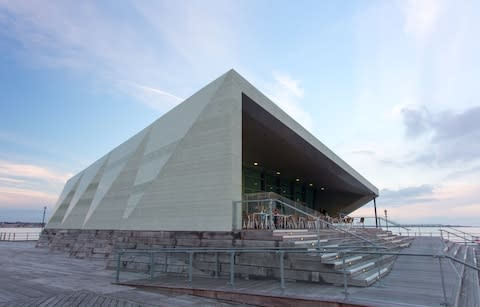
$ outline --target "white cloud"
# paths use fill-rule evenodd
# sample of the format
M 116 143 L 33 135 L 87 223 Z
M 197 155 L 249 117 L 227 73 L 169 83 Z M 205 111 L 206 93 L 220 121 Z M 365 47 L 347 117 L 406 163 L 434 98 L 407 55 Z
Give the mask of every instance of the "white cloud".
M 152 108 L 159 111 L 164 111 L 172 108 L 184 100 L 184 99 L 168 92 L 155 88 L 127 81 L 118 81 L 119 85 L 118 87 L 123 91 L 135 97 L 139 101 Z
M 57 196 L 65 182 L 71 177 L 71 173 L 64 173 L 44 166 L 0 160 L 0 207 L 6 208 L 14 206 L 17 208 L 34 208 L 40 205 L 53 205 L 58 196 Z
M 295 80 L 288 75 L 283 73 L 278 72 L 274 72 L 273 74 L 274 78 L 279 84 L 283 86 L 291 92 L 295 97 L 299 98 L 303 98 L 304 94 L 304 89 L 300 87 L 300 82 L 299 80 Z
M 120 8 L 116 6 L 110 8 L 104 3 L 90 2 L 72 3 L 68 2 L 18 1 L 2 1 L 0 5 L 0 13 L 7 12 L 0 20 L 0 37 L 5 36 L 18 42 L 17 55 L 34 64 L 65 68 L 71 71 L 88 75 L 89 80 L 98 80 L 108 84 L 120 91 L 157 110 L 165 111 L 177 103 L 178 97 L 171 92 L 190 93 L 198 75 L 203 79 L 213 77 L 231 67 L 235 40 L 234 32 L 229 26 L 229 21 L 239 17 L 232 3 L 219 3 L 208 5 L 202 2 L 123 2 Z M 122 80 L 128 80 L 137 85 L 125 87 Z M 122 9 L 133 14 L 115 14 Z
M 293 79 L 289 74 L 278 72 L 273 72 L 274 83 L 270 82 L 265 84 L 263 90 L 267 96 L 289 115 L 303 126 L 309 131 L 313 131 L 313 117 L 302 107 L 301 101 L 304 95 L 304 89 L 300 86 L 300 80 Z
M 135 8 L 144 19 L 161 37 L 171 47 L 187 61 L 190 68 L 205 74 L 206 61 L 214 66 L 221 62 L 231 65 L 231 58 L 235 51 L 235 29 L 231 26 L 234 20 L 239 18 L 239 9 L 234 2 L 215 1 L 208 4 L 202 1 L 175 2 L 152 2 L 144 2 L 137 1 L 133 2 Z
M 57 194 L 43 192 L 29 189 L 25 189 L 8 187 L 0 187 L 0 208 L 34 208 L 47 205 L 52 206 L 58 198 Z
M 29 164 L 24 164 L 7 161 L 0 160 L 0 175 L 4 178 L 25 178 L 40 179 L 54 182 L 63 184 L 71 177 L 71 173 L 61 173 L 42 166 L 40 166 Z
M 434 30 L 438 20 L 442 12 L 443 1 L 439 0 L 423 0 L 419 1 L 413 0 L 404 1 L 405 22 L 404 29 L 407 34 L 414 36 L 417 40 L 422 40 L 428 37 Z

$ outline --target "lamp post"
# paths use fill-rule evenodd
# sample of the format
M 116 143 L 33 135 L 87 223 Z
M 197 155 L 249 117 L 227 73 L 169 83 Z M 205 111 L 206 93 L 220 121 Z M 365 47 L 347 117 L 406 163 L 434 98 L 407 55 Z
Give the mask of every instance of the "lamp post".
M 387 230 L 388 232 L 388 224 L 387 215 L 387 211 L 385 208 L 384 212 L 385 216 L 385 221 Z
M 42 228 L 46 227 L 45 226 L 45 216 L 47 207 L 45 206 L 44 205 L 43 211 L 42 224 Z

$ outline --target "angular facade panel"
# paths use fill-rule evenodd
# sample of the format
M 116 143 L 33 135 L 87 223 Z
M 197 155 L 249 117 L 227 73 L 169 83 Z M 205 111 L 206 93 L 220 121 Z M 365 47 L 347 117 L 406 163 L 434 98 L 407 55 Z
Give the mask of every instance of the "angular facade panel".
M 93 164 L 84 171 L 74 195 L 72 199 L 69 204 L 69 206 L 63 218 L 62 223 L 64 223 L 66 219 L 77 204 L 80 199 L 84 194 L 90 185 L 92 181 L 98 173 L 98 172 L 105 163 L 108 158 L 105 156 Z

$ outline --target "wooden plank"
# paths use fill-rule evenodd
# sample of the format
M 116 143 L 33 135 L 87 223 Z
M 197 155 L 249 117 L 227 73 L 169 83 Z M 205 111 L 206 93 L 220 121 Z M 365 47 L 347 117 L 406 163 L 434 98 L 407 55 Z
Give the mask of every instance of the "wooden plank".
M 81 291 L 76 297 L 74 301 L 72 302 L 71 306 L 74 307 L 79 306 L 82 301 L 89 295 L 90 295 L 91 292 L 85 291 Z

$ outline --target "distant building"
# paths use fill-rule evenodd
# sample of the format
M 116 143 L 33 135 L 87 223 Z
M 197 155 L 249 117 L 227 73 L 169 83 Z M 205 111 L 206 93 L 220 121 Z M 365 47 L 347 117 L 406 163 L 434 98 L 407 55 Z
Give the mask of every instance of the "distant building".
M 241 224 L 233 222 L 233 202 L 242 200 L 245 194 L 263 191 L 272 191 L 316 210 L 325 209 L 331 216 L 340 212 L 348 214 L 378 196 L 378 189 L 342 160 L 235 71 L 230 70 L 81 172 L 67 182 L 47 225 L 47 229 L 161 230 L 176 231 L 229 231 Z

